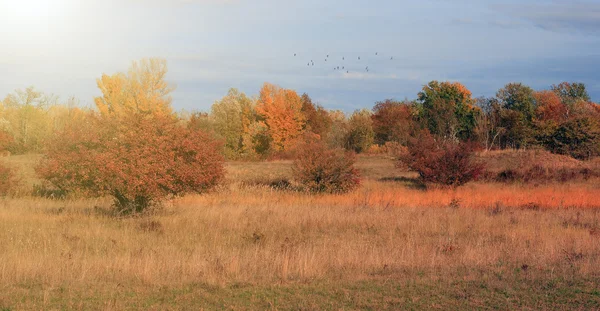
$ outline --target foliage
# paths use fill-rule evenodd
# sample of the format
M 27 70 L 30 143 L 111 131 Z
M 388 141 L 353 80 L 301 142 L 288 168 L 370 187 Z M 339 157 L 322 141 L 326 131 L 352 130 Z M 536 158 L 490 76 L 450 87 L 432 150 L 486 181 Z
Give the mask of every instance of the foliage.
M 295 91 L 278 87 L 269 83 L 265 83 L 260 91 L 260 95 L 256 110 L 262 117 L 272 140 L 272 146 L 275 151 L 282 151 L 292 146 L 291 144 L 301 133 L 305 123 L 305 118 L 301 111 L 302 107 L 302 101 Z
M 62 138 L 57 138 L 37 169 L 38 174 L 62 190 L 77 191 L 87 195 L 99 196 L 108 195 L 113 196 L 117 209 L 122 213 L 140 212 L 168 195 L 179 195 L 190 192 L 201 192 L 216 185 L 223 177 L 223 160 L 218 151 L 219 147 L 215 141 L 202 132 L 178 126 L 171 117 L 157 117 L 150 119 L 138 114 L 118 119 L 111 119 L 90 115 L 86 127 L 69 127 L 63 133 Z
M 560 97 L 561 101 L 570 107 L 574 103 L 580 101 L 586 102 L 590 101 L 590 97 L 586 89 L 585 84 L 581 83 L 575 83 L 563 82 L 557 85 L 552 85 L 551 90 Z
M 550 151 L 561 154 L 566 154 L 578 159 L 588 159 L 594 156 L 600 155 L 600 125 L 598 119 L 591 117 L 582 117 L 567 121 L 559 126 L 553 134 L 550 141 L 548 142 L 547 147 Z
M 432 134 L 437 135 L 445 139 L 466 141 L 473 138 L 473 134 L 476 124 L 477 116 L 480 112 L 479 108 L 475 107 L 471 92 L 463 85 L 457 82 L 444 82 L 432 81 L 423 87 L 422 91 L 418 95 L 418 99 L 420 105 L 419 117 L 424 128 L 428 129 Z
M 165 81 L 167 70 L 167 65 L 166 60 L 160 59 L 144 59 L 138 62 L 133 62 L 127 74 L 123 73 L 117 73 L 111 76 L 104 74 L 97 82 L 98 87 L 102 93 L 102 97 L 95 97 L 95 103 L 98 109 L 103 116 L 124 117 L 134 114 L 156 115 L 161 116 L 167 116 L 171 114 L 171 99 L 169 95 L 174 88 Z
M 345 137 L 345 148 L 348 150 L 352 150 L 359 153 L 367 151 L 374 141 L 373 121 L 372 120 L 370 111 L 366 109 L 356 110 L 349 119 L 347 131 Z
M 312 101 L 308 94 L 305 93 L 301 96 L 302 106 L 301 110 L 304 115 L 306 119 L 305 129 L 320 136 L 321 137 L 325 137 L 330 130 L 333 121 L 330 116 L 327 110 L 320 106 L 319 105 L 315 106 Z
M 296 158 L 293 163 L 293 172 L 295 179 L 309 191 L 315 193 L 343 193 L 348 192 L 356 188 L 360 183 L 360 177 L 358 171 L 354 168 L 355 158 L 354 154 L 340 149 L 329 149 L 322 141 L 314 141 L 304 142 L 298 149 Z
M 254 109 L 254 102 L 244 94 L 235 89 L 230 89 L 227 95 L 212 105 L 211 111 L 211 115 L 215 132 L 225 140 L 224 148 L 225 156 L 230 159 L 234 159 L 242 157 L 247 157 L 252 150 L 251 140 L 247 138 L 249 131 L 250 124 L 255 122 Z
M 474 161 L 474 148 L 472 143 L 464 142 L 457 143 L 446 140 L 437 139 L 426 131 L 418 136 L 420 137 L 411 139 L 408 148 L 408 152 L 400 158 L 401 163 L 407 166 L 411 169 L 419 173 L 420 178 L 424 182 L 456 187 L 464 184 L 478 177 L 483 172 L 483 165 Z
M 7 132 L 12 138 L 12 143 L 5 148 L 14 154 L 20 154 L 30 152 L 39 152 L 43 149 L 44 143 L 51 134 L 51 126 L 52 122 L 48 116 L 48 108 L 56 103 L 57 99 L 55 96 L 45 94 L 37 90 L 33 87 L 29 87 L 24 90 L 15 90 L 15 92 L 6 96 L 3 102 L 3 106 L 1 118 L 0 128 Z
M 383 145 L 388 142 L 397 142 L 406 145 L 413 129 L 413 104 L 407 101 L 401 102 L 388 99 L 381 102 L 377 102 L 373 109 L 372 121 L 376 144 Z
M 511 147 L 514 148 L 521 148 L 526 147 L 534 143 L 533 121 L 535 116 L 535 98 L 533 89 L 521 83 L 510 83 L 498 91 L 496 95 L 500 104 L 495 108 L 499 121 L 499 125 L 505 130 L 500 141 L 503 148 Z
M 220 146 L 215 140 L 192 126 L 183 128 L 171 113 L 169 93 L 171 89 L 165 81 L 166 62 L 158 60 L 149 60 L 133 64 L 127 76 L 119 73 L 109 77 L 105 75 L 99 83 L 103 95 L 95 100 L 101 114 L 89 112 L 84 119 L 83 124 L 70 124 L 51 143 L 44 159 L 37 168 L 38 174 L 61 190 L 76 191 L 95 196 L 111 195 L 115 200 L 115 206 L 122 213 L 140 212 L 168 196 L 194 192 L 201 192 L 214 186 L 224 177 L 223 160 L 219 152 Z

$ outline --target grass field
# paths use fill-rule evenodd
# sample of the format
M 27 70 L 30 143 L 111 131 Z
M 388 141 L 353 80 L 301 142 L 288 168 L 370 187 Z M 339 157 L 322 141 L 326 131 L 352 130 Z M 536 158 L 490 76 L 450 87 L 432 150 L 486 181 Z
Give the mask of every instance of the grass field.
M 0 198 L 0 310 L 32 310 L 49 309 L 108 310 L 138 309 L 151 310 L 338 310 L 427 309 L 454 310 L 477 309 L 515 310 L 600 310 L 600 182 L 596 179 L 558 183 L 527 184 L 473 183 L 457 189 L 423 189 L 413 174 L 396 169 L 393 162 L 383 157 L 360 157 L 357 165 L 365 177 L 360 189 L 349 194 L 311 196 L 283 188 L 291 178 L 290 161 L 227 163 L 227 182 L 214 192 L 171 200 L 153 214 L 119 219 L 109 215 L 110 199 L 70 200 L 52 200 L 34 197 Z M 20 156 L 6 159 L 10 165 L 23 168 L 23 193 L 37 181 L 31 169 L 38 156 Z

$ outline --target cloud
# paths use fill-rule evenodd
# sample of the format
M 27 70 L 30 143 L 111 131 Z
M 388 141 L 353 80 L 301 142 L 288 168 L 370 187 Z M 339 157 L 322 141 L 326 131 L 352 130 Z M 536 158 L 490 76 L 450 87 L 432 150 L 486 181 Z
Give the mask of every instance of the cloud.
M 563 1 L 550 4 L 507 5 L 499 5 L 495 7 L 498 11 L 506 13 L 511 16 L 525 21 L 545 30 L 556 32 L 579 32 L 591 35 L 600 35 L 600 3 Z

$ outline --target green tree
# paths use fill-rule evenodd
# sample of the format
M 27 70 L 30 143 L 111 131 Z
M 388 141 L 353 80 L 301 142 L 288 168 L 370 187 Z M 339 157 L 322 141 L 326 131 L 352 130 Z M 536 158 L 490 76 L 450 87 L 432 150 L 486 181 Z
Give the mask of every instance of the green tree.
M 250 123 L 254 122 L 254 117 L 252 113 L 254 110 L 254 104 L 252 100 L 243 93 L 241 93 L 236 89 L 231 88 L 225 97 L 214 103 L 211 109 L 211 116 L 214 122 L 215 130 L 219 136 L 224 138 L 225 157 L 232 159 L 242 157 L 248 153 L 251 148 L 251 146 L 245 136 L 248 132 Z
M 465 141 L 473 138 L 478 115 L 481 111 L 474 104 L 471 92 L 463 85 L 457 82 L 444 82 L 432 81 L 424 86 L 422 90 L 418 95 L 418 101 L 420 105 L 419 114 L 420 119 L 424 128 L 426 128 L 433 134 L 449 140 L 460 140 Z
M 557 85 L 552 85 L 551 90 L 557 94 L 561 99 L 564 104 L 571 106 L 578 101 L 582 101 L 586 102 L 590 101 L 590 97 L 587 91 L 584 83 L 575 83 L 563 82 Z
M 498 91 L 496 95 L 500 104 L 498 114 L 499 112 L 501 126 L 506 130 L 503 138 L 503 147 L 522 148 L 534 143 L 534 137 L 533 122 L 535 115 L 535 98 L 533 89 L 521 83 L 510 83 Z

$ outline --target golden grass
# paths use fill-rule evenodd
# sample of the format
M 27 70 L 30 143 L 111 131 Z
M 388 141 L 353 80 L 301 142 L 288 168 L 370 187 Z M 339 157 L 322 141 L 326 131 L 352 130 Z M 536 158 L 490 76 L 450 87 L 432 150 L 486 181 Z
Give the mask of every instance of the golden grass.
M 393 171 L 393 163 L 381 158 L 361 158 L 359 166 L 368 177 L 360 189 L 350 194 L 312 196 L 290 191 L 278 191 L 263 185 L 249 185 L 244 181 L 273 178 L 289 178 L 289 162 L 228 164 L 228 183 L 213 193 L 188 196 L 168 202 L 163 209 L 151 215 L 132 218 L 113 218 L 104 213 L 111 200 L 52 201 L 38 198 L 0 199 L 0 291 L 13 292 L 18 288 L 37 286 L 50 293 L 58 288 L 84 288 L 88 286 L 104 286 L 115 289 L 132 286 L 175 286 L 200 283 L 220 286 L 230 284 L 283 284 L 293 282 L 307 283 L 322 280 L 354 281 L 377 278 L 398 279 L 420 276 L 430 279 L 480 280 L 519 273 L 525 278 L 552 277 L 600 277 L 600 214 L 599 184 L 595 182 L 533 186 L 472 183 L 456 190 L 436 189 L 425 191 L 414 186 L 410 173 Z M 0 301 L 13 301 L 0 293 Z

